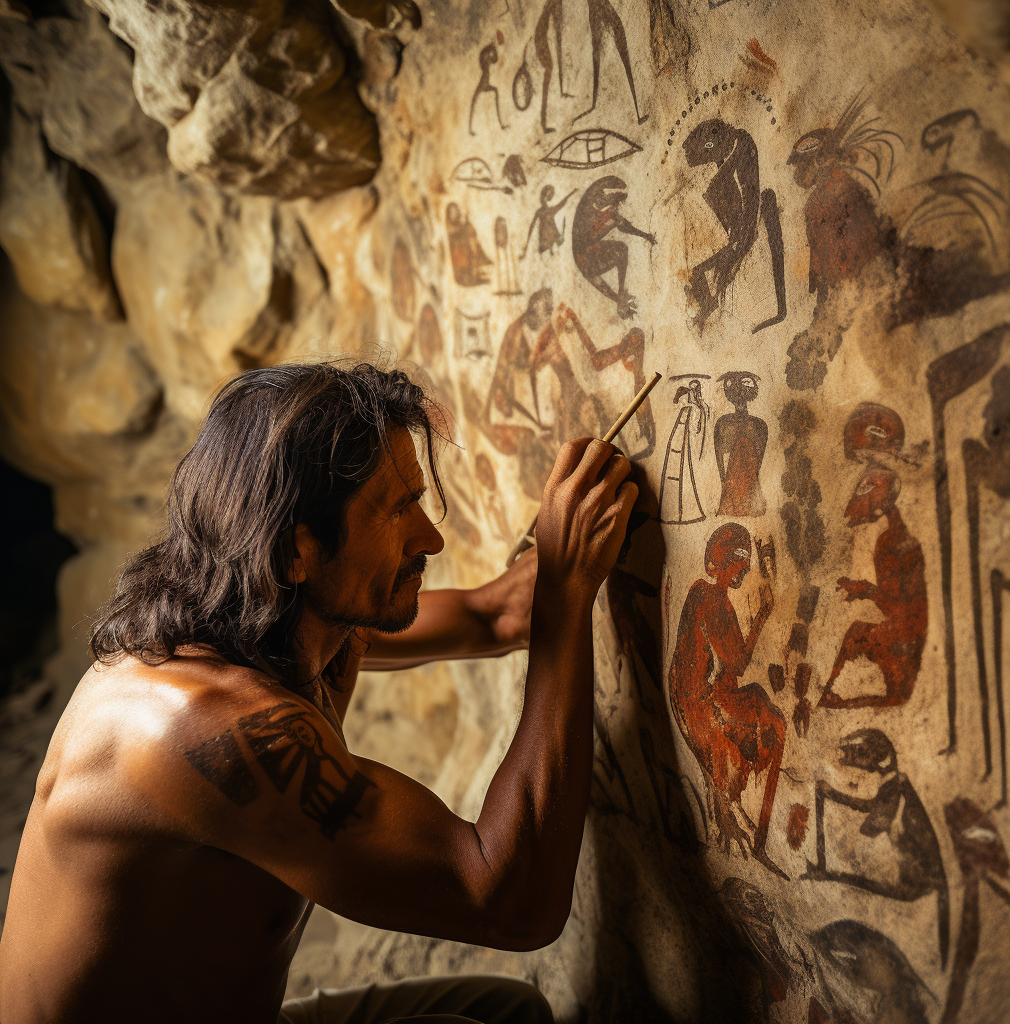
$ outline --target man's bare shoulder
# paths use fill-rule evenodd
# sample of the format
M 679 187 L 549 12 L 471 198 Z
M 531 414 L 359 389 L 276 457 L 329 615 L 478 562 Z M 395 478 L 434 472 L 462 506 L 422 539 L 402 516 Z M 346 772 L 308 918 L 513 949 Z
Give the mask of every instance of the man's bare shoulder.
M 197 653 L 173 658 L 153 665 L 127 655 L 110 664 L 95 663 L 82 678 L 55 732 L 36 787 L 39 798 L 57 808 L 77 807 L 77 817 L 96 804 L 108 805 L 110 785 L 127 804 L 132 793 L 153 813 L 161 803 L 171 806 L 190 765 L 197 768 L 201 753 L 209 755 L 208 743 L 224 742 L 234 724 L 288 703 L 300 706 L 307 703 L 261 672 L 231 664 L 214 655 Z

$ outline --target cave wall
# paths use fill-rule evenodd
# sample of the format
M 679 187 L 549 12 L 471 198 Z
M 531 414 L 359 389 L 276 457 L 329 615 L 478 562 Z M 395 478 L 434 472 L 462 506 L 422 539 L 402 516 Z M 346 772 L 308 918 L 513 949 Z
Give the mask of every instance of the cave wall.
M 164 485 L 219 383 L 244 367 L 377 350 L 421 366 L 453 416 L 456 442 L 442 453 L 450 506 L 430 584 L 475 585 L 501 570 L 565 438 L 603 431 L 654 370 L 665 378 L 619 438 L 643 486 L 629 546 L 597 601 L 595 785 L 571 919 L 560 940 L 538 954 L 504 954 L 333 922 L 318 944 L 331 952 L 292 980 L 343 983 L 449 970 L 504 970 L 537 980 L 563 1020 L 999 1022 L 1010 1005 L 1010 981 L 1000 967 L 1010 934 L 1003 611 L 1010 603 L 1010 131 L 1006 75 L 965 48 L 922 3 L 556 0 L 475 4 L 204 4 L 66 0 L 58 5 L 6 4 L 0 12 L 0 61 L 12 94 L 0 184 L 0 241 L 9 259 L 1 342 L 4 456 L 55 486 L 58 523 L 80 549 L 60 576 L 64 647 L 48 669 L 65 698 L 85 665 L 82 627 L 124 556 L 157 531 Z M 461 813 L 473 816 L 510 738 L 521 701 L 522 656 L 363 679 L 347 729 L 353 748 L 411 770 Z

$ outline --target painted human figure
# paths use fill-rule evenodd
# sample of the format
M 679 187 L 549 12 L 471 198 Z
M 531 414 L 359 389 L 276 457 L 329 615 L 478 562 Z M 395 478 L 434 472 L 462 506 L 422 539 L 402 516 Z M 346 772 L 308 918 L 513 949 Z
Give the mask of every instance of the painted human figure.
M 746 371 L 731 371 L 717 379 L 722 382 L 726 398 L 733 404 L 735 411 L 719 418 L 715 425 L 713 438 L 716 461 L 722 483 L 722 492 L 717 514 L 734 517 L 759 516 L 765 513 L 767 505 L 758 478 L 768 439 L 768 429 L 765 421 L 749 413 L 746 406 L 758 396 L 757 375 Z
M 673 713 L 708 782 L 710 808 L 718 833 L 718 842 L 727 849 L 734 841 L 744 853 L 749 845 L 755 859 L 780 877 L 787 877 L 766 853 L 767 837 L 783 753 L 786 727 L 784 717 L 759 683 L 739 685 L 740 677 L 747 671 L 760 633 L 772 610 L 773 596 L 769 580 L 761 583 L 758 611 L 745 637 L 727 592 L 740 587 L 751 567 L 752 545 L 750 533 L 741 524 L 727 523 L 712 533 L 705 550 L 705 571 L 715 582 L 699 579 L 690 588 L 682 610 L 668 682 Z M 754 828 L 741 805 L 741 796 L 751 777 L 767 772 L 759 818 L 752 840 L 735 818 L 734 809 Z M 665 592 L 668 613 L 670 583 Z
M 621 205 L 628 199 L 627 184 L 618 176 L 608 175 L 598 179 L 587 188 L 577 206 L 573 221 L 572 238 L 572 251 L 575 262 L 581 273 L 597 290 L 616 303 L 618 315 L 625 319 L 633 317 L 636 311 L 635 297 L 624 289 L 628 260 L 628 247 L 623 241 L 608 237 L 613 230 L 643 238 L 651 244 L 655 243 L 654 236 L 635 227 L 619 212 Z M 604 276 L 616 270 L 618 287 L 616 292 Z
M 946 409 L 950 403 L 983 381 L 999 364 L 1002 354 L 1010 345 L 1010 323 L 1003 323 L 933 360 L 926 370 L 926 383 L 932 410 L 935 500 L 940 552 L 940 574 L 944 624 L 944 650 L 946 666 L 948 728 L 949 742 L 945 752 L 953 752 L 957 746 L 957 661 L 955 649 L 955 619 L 953 597 L 953 515 L 948 458 Z M 988 678 L 983 668 L 978 674 L 980 724 L 986 775 L 992 771 L 992 750 L 989 719 Z M 976 546 L 969 549 L 970 563 L 976 562 L 980 554 Z M 978 623 L 981 613 L 980 601 L 977 614 L 973 616 Z M 969 540 L 978 540 L 970 527 Z M 978 467 L 973 467 L 977 487 Z
M 609 0 L 587 0 L 593 68 L 593 88 L 591 106 L 574 119 L 579 120 L 595 110 L 598 94 L 602 53 L 606 33 L 610 33 L 624 67 L 639 125 L 647 121 L 648 116 L 639 113 L 632 69 L 625 30 L 622 21 Z
M 589 355 L 595 370 L 600 371 L 620 360 L 625 368 L 633 375 L 634 393 L 638 393 L 645 384 L 644 362 L 645 334 L 640 328 L 633 328 L 624 335 L 620 342 L 605 349 L 597 349 L 588 333 L 571 310 L 562 303 L 559 307 L 558 327 L 562 330 L 568 329 L 576 332 Z M 641 449 L 627 456 L 632 460 L 644 459 L 651 454 L 655 445 L 656 431 L 649 396 L 636 411 L 636 419 L 643 444 Z
M 543 9 L 535 27 L 533 39 L 536 56 L 543 69 L 543 78 L 541 96 L 541 128 L 546 133 L 556 130 L 547 124 L 547 109 L 549 89 L 554 66 L 548 39 L 552 22 L 554 32 L 558 71 L 558 81 L 561 97 L 569 97 L 573 94 L 564 93 L 563 84 L 562 30 L 562 0 L 545 0 Z
M 699 306 L 698 326 L 702 328 L 710 315 L 716 311 L 745 258 L 757 240 L 759 216 L 765 225 L 771 259 L 772 274 L 777 306 L 777 314 L 752 328 L 754 333 L 781 322 L 786 314 L 783 241 L 775 191 L 769 188 L 761 190 L 757 149 L 750 134 L 716 118 L 697 125 L 682 143 L 688 165 L 694 167 L 713 162 L 718 168 L 705 190 L 704 198 L 727 234 L 726 244 L 714 254 L 692 269 L 687 292 Z
M 848 789 L 836 789 L 821 779 L 817 780 L 815 794 L 816 864 L 809 862 L 802 878 L 843 883 L 885 897 L 902 901 L 913 901 L 936 892 L 939 946 L 942 967 L 946 966 L 949 943 L 949 900 L 947 880 L 937 837 L 925 808 L 909 778 L 899 770 L 896 751 L 887 736 L 878 729 L 862 729 L 843 737 L 839 745 L 839 766 L 847 772 Z M 858 832 L 871 840 L 886 834 L 892 846 L 897 877 L 872 877 L 857 871 L 837 871 L 827 867 L 824 807 L 826 800 L 847 808 L 862 816 Z M 858 841 L 850 834 L 838 838 L 838 851 L 854 849 Z
M 598 398 L 587 393 L 578 382 L 568 357 L 560 343 L 557 328 L 553 320 L 540 332 L 531 356 L 530 375 L 534 398 L 534 407 L 542 427 L 550 427 L 543 422 L 539 390 L 539 374 L 543 368 L 550 367 L 556 382 L 554 430 L 557 446 L 572 438 L 586 435 L 599 436 L 605 428 L 605 412 Z M 577 330 L 582 326 L 573 311 L 566 306 L 558 318 L 558 325 L 563 320 L 565 324 L 575 326 Z
M 499 107 L 499 98 L 497 88 L 490 84 L 491 67 L 498 62 L 498 50 L 494 41 L 479 50 L 478 61 L 481 73 L 471 101 L 468 126 L 470 135 L 475 136 L 472 126 L 473 115 L 478 98 L 485 93 L 493 94 L 496 113 L 500 128 L 504 129 L 508 126 L 502 124 Z M 499 31 L 498 36 L 498 42 L 502 43 L 503 39 Z
M 760 890 L 745 880 L 731 876 L 724 883 L 718 895 L 730 911 L 734 920 L 741 929 L 756 955 L 762 989 L 762 997 L 765 1020 L 770 1019 L 771 1005 L 785 999 L 789 990 L 795 988 L 798 980 L 795 960 L 784 947 L 777 932 L 774 912 L 768 900 Z
M 481 247 L 476 231 L 469 219 L 465 217 L 456 202 L 450 202 L 446 208 L 446 223 L 450 254 L 454 278 L 457 284 L 466 287 L 473 287 L 489 283 L 489 268 L 492 262 Z
M 675 397 L 675 404 L 687 399 L 680 407 L 667 447 L 660 490 L 660 522 L 687 524 L 701 521 L 706 518 L 696 484 L 694 448 L 696 444 L 698 462 L 704 454 L 709 409 L 702 397 L 700 379 L 693 379 L 685 386 L 678 387 Z
M 465 412 L 500 453 L 519 458 L 521 484 L 525 494 L 538 501 L 560 444 L 573 437 L 599 433 L 600 410 L 578 383 L 568 359 L 560 345 L 552 318 L 555 306 L 552 290 L 545 287 L 531 295 L 525 312 L 510 325 L 504 333 L 488 395 L 483 403 L 470 391 L 464 390 Z M 552 370 L 558 386 L 555 420 L 547 424 L 543 420 L 537 378 L 544 366 Z M 518 394 L 517 382 L 524 378 L 528 381 L 529 398 L 524 402 Z
M 549 252 L 553 254 L 554 248 L 564 241 L 564 220 L 559 231 L 556 222 L 556 216 L 576 190 L 572 190 L 556 204 L 550 205 L 555 193 L 554 187 L 548 184 L 541 189 L 539 206 L 530 223 L 526 242 L 519 259 L 525 258 L 534 229 L 538 228 L 538 253 Z
M 965 478 L 974 643 L 984 724 L 986 755 L 986 777 L 991 771 L 991 740 L 989 736 L 989 695 L 988 668 L 986 660 L 982 586 L 983 562 L 985 547 L 982 541 L 982 497 L 986 489 L 1003 500 L 1010 499 L 1010 364 L 998 368 L 991 378 L 989 398 L 982 410 L 983 428 L 981 439 L 969 438 L 962 443 Z M 996 693 L 998 734 L 997 741 L 1001 767 L 1001 800 L 1007 800 L 1006 727 L 1001 665 L 998 666 Z
M 869 525 L 886 516 L 889 525 L 876 541 L 873 558 L 877 583 L 840 577 L 837 585 L 846 601 L 871 600 L 884 616 L 883 621 L 856 620 L 848 627 L 818 707 L 827 708 L 889 707 L 903 704 L 910 698 L 919 672 L 928 623 L 924 558 L 921 545 L 908 529 L 896 505 L 901 479 L 892 471 L 877 466 L 871 468 L 860 480 L 845 511 L 850 527 Z M 881 670 L 885 693 L 865 693 L 843 698 L 834 691 L 834 683 L 847 663 L 863 655 Z

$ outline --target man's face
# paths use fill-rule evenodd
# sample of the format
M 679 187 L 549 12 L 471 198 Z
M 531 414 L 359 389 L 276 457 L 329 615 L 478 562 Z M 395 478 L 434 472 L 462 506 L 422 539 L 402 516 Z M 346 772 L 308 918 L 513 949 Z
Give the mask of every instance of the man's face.
M 444 541 L 419 504 L 425 485 L 410 432 L 395 428 L 390 435 L 392 458 L 386 455 L 376 472 L 352 498 L 346 510 L 346 542 L 328 562 L 317 542 L 298 543 L 306 576 L 301 586 L 307 612 L 328 625 L 350 624 L 392 633 L 408 628 L 418 613 L 418 594 L 427 555 L 436 554 L 444 548 Z

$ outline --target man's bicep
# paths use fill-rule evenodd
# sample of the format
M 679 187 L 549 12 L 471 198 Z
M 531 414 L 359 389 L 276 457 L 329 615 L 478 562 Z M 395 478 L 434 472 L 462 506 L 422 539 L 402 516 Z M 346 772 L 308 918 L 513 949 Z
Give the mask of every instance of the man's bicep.
M 385 766 L 351 757 L 322 716 L 298 703 L 284 701 L 238 719 L 228 729 L 185 751 L 187 765 L 218 792 L 220 812 L 203 815 L 208 841 L 260 866 L 308 898 L 340 914 L 375 926 L 477 941 L 484 937 L 481 911 L 493 886 L 472 825 L 455 816 L 430 790 Z

